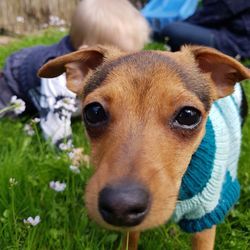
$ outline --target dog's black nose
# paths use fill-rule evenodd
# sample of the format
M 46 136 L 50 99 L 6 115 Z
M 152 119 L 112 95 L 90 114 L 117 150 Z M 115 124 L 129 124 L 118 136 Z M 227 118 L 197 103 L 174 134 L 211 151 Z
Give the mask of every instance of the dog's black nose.
M 110 185 L 103 188 L 99 194 L 99 210 L 104 220 L 108 223 L 115 226 L 126 227 L 130 227 L 135 226 L 141 223 L 145 217 L 149 210 L 150 204 L 150 197 L 149 193 L 146 188 L 139 184 L 134 182 L 125 182 L 125 181 L 114 185 Z

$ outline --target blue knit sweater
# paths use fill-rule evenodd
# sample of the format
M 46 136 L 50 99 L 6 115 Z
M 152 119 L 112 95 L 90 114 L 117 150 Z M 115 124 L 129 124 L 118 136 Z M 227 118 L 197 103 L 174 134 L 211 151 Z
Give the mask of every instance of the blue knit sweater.
M 186 172 L 183 177 L 179 195 L 179 199 L 177 203 L 173 218 L 180 226 L 184 231 L 191 232 L 198 232 L 217 224 L 221 222 L 230 209 L 238 199 L 240 194 L 240 187 L 237 178 L 237 166 L 240 153 L 241 133 L 241 123 L 240 108 L 242 97 L 241 85 L 237 84 L 233 95 L 224 98 L 217 101 L 213 104 L 207 121 L 205 135 L 198 149 L 193 156 Z

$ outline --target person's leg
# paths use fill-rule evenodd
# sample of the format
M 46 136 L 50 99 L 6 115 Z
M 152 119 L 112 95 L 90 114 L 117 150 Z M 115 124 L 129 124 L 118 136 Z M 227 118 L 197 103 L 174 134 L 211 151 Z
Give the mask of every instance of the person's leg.
M 0 87 L 1 91 L 0 96 L 0 111 L 8 106 L 9 106 L 11 98 L 14 94 L 11 90 L 6 82 L 6 80 L 2 72 L 0 72 Z M 8 112 L 0 114 L 0 118 L 4 116 L 14 117 L 15 116 L 13 112 Z
M 179 49 L 180 47 L 185 44 L 190 44 L 203 45 L 211 47 L 215 47 L 214 36 L 213 32 L 210 29 L 195 25 L 185 22 L 174 22 L 165 26 L 160 33 L 154 33 L 154 37 L 157 41 L 159 39 L 164 40 L 162 39 L 167 40 L 168 45 L 170 45 L 172 51 L 180 50 Z

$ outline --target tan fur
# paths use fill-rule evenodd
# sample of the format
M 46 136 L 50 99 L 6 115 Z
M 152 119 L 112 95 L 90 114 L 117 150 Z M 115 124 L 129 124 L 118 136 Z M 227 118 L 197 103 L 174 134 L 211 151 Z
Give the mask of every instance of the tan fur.
M 83 108 L 90 103 L 97 102 L 101 103 L 109 113 L 111 118 L 108 125 L 98 136 L 94 136 L 95 131 L 89 132 L 92 149 L 92 161 L 96 171 L 87 185 L 85 198 L 87 207 L 90 217 L 107 228 L 123 230 L 105 223 L 98 210 L 98 193 L 108 184 L 112 184 L 125 179 L 135 180 L 145 185 L 152 196 L 150 211 L 140 225 L 126 229 L 132 232 L 137 232 L 163 224 L 170 218 L 175 208 L 182 177 L 188 165 L 193 154 L 199 145 L 204 135 L 207 116 L 212 102 L 218 98 L 230 94 L 233 85 L 232 81 L 250 78 L 250 72 L 236 61 L 212 49 L 203 47 L 184 47 L 181 52 L 172 53 L 168 52 L 140 52 L 133 54 L 124 54 L 118 51 L 110 53 L 108 49 L 98 47 L 82 50 L 51 61 L 40 70 L 40 76 L 45 77 L 51 76 L 52 72 L 66 71 L 70 89 L 74 90 L 72 80 L 78 85 L 76 92 L 84 97 L 82 101 Z M 177 111 L 184 106 L 193 106 L 201 112 L 202 120 L 199 126 L 194 130 L 190 131 L 178 130 L 171 125 Z M 213 248 L 215 230 L 211 229 L 197 234 L 194 238 L 194 248 L 207 250 Z M 137 233 L 132 233 L 132 241 L 129 249 L 135 249 L 139 237 Z M 218 80 L 217 66 L 221 67 L 220 78 L 225 80 L 222 85 Z M 78 75 L 79 71 L 89 72 L 86 78 Z M 76 63 L 73 71 L 66 70 L 72 63 Z M 91 70 L 89 65 L 91 59 Z
M 235 82 L 244 80 L 249 73 L 249 69 L 243 66 L 242 64 L 231 57 L 224 54 L 214 49 L 200 46 L 191 47 L 191 51 L 195 58 L 202 72 L 206 73 L 209 72 L 213 83 L 215 83 L 214 86 L 217 90 L 217 94 L 216 99 L 232 94 L 234 89 Z M 186 50 L 184 46 L 182 50 Z
M 194 235 L 192 241 L 192 249 L 195 250 L 213 250 L 214 248 L 215 237 L 216 231 L 216 226 L 214 226 L 210 229 L 208 229 Z
M 72 24 L 70 34 L 73 43 L 76 49 L 85 44 L 90 45 L 103 44 L 116 46 L 121 49 L 127 51 L 134 51 L 142 49 L 144 45 L 148 42 L 150 30 L 146 21 L 137 9 L 127 0 L 82 0 L 78 5 L 72 19 Z

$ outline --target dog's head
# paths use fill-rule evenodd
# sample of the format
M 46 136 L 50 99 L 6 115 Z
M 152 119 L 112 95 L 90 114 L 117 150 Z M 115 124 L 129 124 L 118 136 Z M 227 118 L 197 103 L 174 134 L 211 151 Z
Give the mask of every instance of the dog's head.
M 92 148 L 92 158 L 95 168 L 95 172 L 87 186 L 85 199 L 89 215 L 99 223 L 107 227 L 130 230 L 143 230 L 166 222 L 173 213 L 176 203 L 182 178 L 193 154 L 199 145 L 205 133 L 205 125 L 212 102 L 219 98 L 229 95 L 233 92 L 235 82 L 250 78 L 250 72 L 237 61 L 211 48 L 184 46 L 181 51 L 175 53 L 155 51 L 145 51 L 127 54 L 114 49 L 99 47 L 82 50 L 60 57 L 48 62 L 40 71 L 39 75 L 43 77 L 55 77 L 66 71 L 68 88 L 82 97 L 82 110 L 83 118 Z

